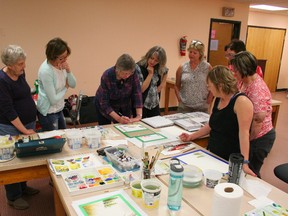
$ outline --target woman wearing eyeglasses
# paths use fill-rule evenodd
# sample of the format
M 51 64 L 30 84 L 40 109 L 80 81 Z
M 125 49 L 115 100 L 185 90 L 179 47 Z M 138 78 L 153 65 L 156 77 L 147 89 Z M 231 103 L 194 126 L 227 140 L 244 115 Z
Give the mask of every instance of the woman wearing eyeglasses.
M 166 82 L 168 70 L 166 63 L 167 59 L 165 50 L 159 46 L 155 46 L 148 50 L 148 51 L 145 55 L 137 64 L 139 67 L 139 76 L 143 98 L 143 118 L 156 116 L 160 114 L 159 101 L 160 103 L 160 93 L 162 89 Z
M 254 113 L 250 136 L 250 154 L 249 158 L 250 162 L 249 167 L 256 173 L 258 177 L 261 177 L 260 170 L 263 164 L 265 159 L 269 153 L 272 147 L 276 137 L 276 133 L 272 123 L 272 107 L 271 103 L 272 97 L 269 89 L 264 80 L 256 73 L 257 65 L 257 60 L 254 55 L 247 51 L 243 51 L 236 54 L 231 61 L 235 75 L 239 82 L 239 90 L 247 95 L 253 103 L 254 107 Z
M 46 59 L 41 65 L 39 69 L 38 76 L 39 88 L 37 104 L 38 114 L 38 118 L 41 125 L 43 131 L 47 131 L 61 129 L 65 129 L 66 125 L 63 113 L 64 103 L 64 97 L 69 87 L 74 88 L 76 87 L 76 80 L 73 74 L 67 61 L 68 56 L 71 54 L 71 50 L 67 43 L 60 38 L 54 38 L 47 43 L 46 48 Z
M 236 54 L 242 51 L 246 51 L 246 47 L 244 42 L 242 40 L 234 39 L 226 46 L 224 46 L 228 48 L 227 49 L 225 53 L 225 57 L 227 58 L 229 65 L 229 69 L 233 71 L 233 68 L 230 63 L 230 60 L 234 58 L 235 54 Z M 263 74 L 262 70 L 260 66 L 257 66 L 256 73 L 262 78 L 263 78 Z
M 126 124 L 136 122 L 141 120 L 142 116 L 142 97 L 141 88 L 138 76 L 135 72 L 135 68 L 136 66 L 135 62 L 131 56 L 127 54 L 122 54 L 117 60 L 116 65 L 106 70 L 103 74 L 101 78 L 101 82 L 96 92 L 95 99 L 94 103 L 96 107 L 96 113 L 99 125 L 105 125 L 118 122 L 119 123 Z M 136 110 L 136 117 L 133 118 L 132 113 L 133 108 Z
M 175 92 L 179 103 L 177 111 L 182 113 L 200 111 L 208 113 L 208 108 L 211 98 L 206 83 L 206 78 L 208 73 L 212 68 L 210 64 L 205 60 L 204 55 L 205 47 L 202 42 L 197 40 L 193 40 L 190 44 L 188 48 L 188 56 L 190 60 L 186 62 L 179 67 L 176 72 L 176 79 Z

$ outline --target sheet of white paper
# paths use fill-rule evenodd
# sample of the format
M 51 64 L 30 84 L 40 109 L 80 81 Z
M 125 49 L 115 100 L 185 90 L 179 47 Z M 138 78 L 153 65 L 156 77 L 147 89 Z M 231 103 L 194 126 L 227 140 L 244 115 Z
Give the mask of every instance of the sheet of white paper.
M 111 138 L 120 136 L 121 135 L 117 133 L 111 128 L 105 128 L 101 130 L 100 129 L 101 135 L 102 140 L 107 139 L 111 139 Z
M 267 197 L 271 190 L 271 188 L 265 185 L 259 181 L 257 180 L 251 180 L 246 179 L 246 182 L 245 180 L 242 186 L 243 188 L 244 189 L 254 197 L 256 198 L 263 197 Z
M 38 133 L 39 138 L 42 139 L 51 138 L 57 136 L 61 136 L 65 134 L 65 132 L 61 130 L 55 130 L 51 131 Z
M 147 215 L 129 196 L 124 190 L 120 190 L 118 191 L 110 192 L 95 196 L 91 196 L 88 198 L 77 200 L 72 202 L 72 205 L 78 215 L 81 216 L 88 215 L 87 213 L 91 213 L 89 215 L 105 216 L 116 214 L 125 215 L 141 215 L 145 216 Z M 110 205 L 107 204 L 107 200 L 110 199 L 109 202 Z M 79 207 L 82 206 L 81 208 Z
M 158 140 L 149 142 L 144 142 L 145 147 L 156 146 L 166 144 L 172 142 L 174 142 L 178 140 L 178 138 L 170 134 L 165 133 L 161 132 L 158 133 L 166 137 L 167 139 Z M 139 139 L 135 138 L 128 138 L 126 139 L 135 145 L 139 148 L 142 148 L 142 143 Z
M 157 175 L 161 175 L 168 174 L 170 170 L 169 162 L 166 162 L 162 160 L 157 160 L 157 161 L 154 168 L 154 174 Z
M 128 145 L 128 144 L 127 140 L 122 139 L 120 140 L 103 140 L 103 142 L 105 145 L 114 147 L 120 145 Z
M 266 197 L 259 197 L 259 198 L 249 201 L 248 203 L 256 208 L 262 208 L 273 203 L 274 203 L 274 201 Z
M 177 156 L 178 159 L 184 163 L 187 164 L 193 165 L 198 167 L 202 170 L 204 171 L 206 169 L 214 169 L 219 171 L 222 173 L 227 173 L 228 171 L 228 163 L 227 163 L 208 153 L 204 151 L 200 150 L 196 150 L 179 156 Z
M 170 134 L 171 136 L 178 137 L 183 133 L 187 133 L 187 131 L 183 129 L 178 127 L 179 126 L 171 126 L 169 127 L 161 128 L 160 131 L 166 134 Z

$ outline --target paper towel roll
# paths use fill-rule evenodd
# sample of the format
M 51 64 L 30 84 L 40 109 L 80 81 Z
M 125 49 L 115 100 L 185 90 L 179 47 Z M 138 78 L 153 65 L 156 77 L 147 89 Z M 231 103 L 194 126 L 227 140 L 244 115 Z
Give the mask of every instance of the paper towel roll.
M 233 183 L 221 183 L 217 185 L 216 185 L 214 189 L 214 193 L 212 202 L 211 215 L 212 216 L 239 216 L 240 214 L 241 203 L 243 194 L 243 192 L 242 188 L 237 185 Z

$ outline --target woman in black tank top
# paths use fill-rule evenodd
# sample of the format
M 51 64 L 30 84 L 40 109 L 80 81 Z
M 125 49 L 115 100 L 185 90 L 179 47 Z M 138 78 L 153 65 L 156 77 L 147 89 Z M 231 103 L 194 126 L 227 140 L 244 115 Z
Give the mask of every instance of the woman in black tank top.
M 180 135 L 180 139 L 184 141 L 193 140 L 208 134 L 210 134 L 207 149 L 213 153 L 229 161 L 229 155 L 232 153 L 240 153 L 244 156 L 244 160 L 249 160 L 249 133 L 253 115 L 253 105 L 249 98 L 244 94 L 238 92 L 237 86 L 237 82 L 232 72 L 226 66 L 216 66 L 208 73 L 207 80 L 207 84 L 208 90 L 212 92 L 214 96 L 214 100 L 211 105 L 212 109 L 210 113 L 210 118 L 209 123 L 196 132 L 191 134 L 184 133 Z M 249 168 L 248 164 L 244 164 L 243 169 L 245 173 L 255 176 L 254 172 Z

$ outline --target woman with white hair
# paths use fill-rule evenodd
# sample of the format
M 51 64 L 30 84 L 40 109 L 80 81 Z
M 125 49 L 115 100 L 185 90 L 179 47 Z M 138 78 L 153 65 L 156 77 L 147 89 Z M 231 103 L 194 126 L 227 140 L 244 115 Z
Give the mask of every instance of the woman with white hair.
M 21 47 L 14 45 L 10 45 L 3 50 L 1 57 L 2 61 L 5 66 L 0 71 L 0 135 L 7 135 L 16 136 L 20 134 L 30 135 L 35 133 L 36 114 L 37 112 L 35 103 L 31 95 L 31 91 L 25 77 L 25 67 L 26 55 Z M 22 195 L 33 195 L 39 193 L 39 190 L 30 187 L 26 185 L 26 182 L 23 182 L 6 185 L 5 184 L 6 196 L 8 200 L 8 204 L 17 209 L 26 209 L 30 206 L 22 197 Z

